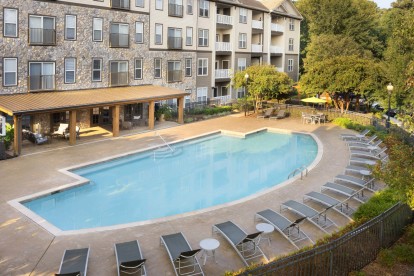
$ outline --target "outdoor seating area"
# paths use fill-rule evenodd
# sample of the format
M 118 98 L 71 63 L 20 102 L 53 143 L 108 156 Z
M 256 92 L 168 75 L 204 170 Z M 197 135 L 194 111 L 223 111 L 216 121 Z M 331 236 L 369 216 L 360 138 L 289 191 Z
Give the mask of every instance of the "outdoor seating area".
M 308 113 L 302 112 L 302 115 L 301 120 L 303 124 L 317 124 L 326 123 L 327 121 L 327 116 L 323 113 L 319 112 L 315 113 Z

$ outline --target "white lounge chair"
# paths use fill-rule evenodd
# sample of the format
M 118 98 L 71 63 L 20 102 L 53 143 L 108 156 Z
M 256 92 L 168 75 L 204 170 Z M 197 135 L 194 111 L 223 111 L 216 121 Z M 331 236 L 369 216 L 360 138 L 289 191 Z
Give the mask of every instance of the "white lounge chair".
M 382 159 L 383 155 L 384 157 L 383 152 L 386 156 L 385 151 L 388 149 L 385 147 L 378 149 L 371 152 L 367 151 L 359 150 L 351 150 L 350 152 L 350 156 L 353 157 L 357 157 L 357 156 L 365 158 L 375 159 L 377 160 Z
M 66 131 L 66 130 L 69 126 L 69 124 L 65 123 L 60 123 L 59 128 L 50 135 L 57 137 L 62 136 L 64 139 Z
M 341 134 L 341 138 L 344 140 L 361 140 L 371 131 L 368 129 L 364 129 L 363 131 L 358 134 L 355 135 L 351 134 Z

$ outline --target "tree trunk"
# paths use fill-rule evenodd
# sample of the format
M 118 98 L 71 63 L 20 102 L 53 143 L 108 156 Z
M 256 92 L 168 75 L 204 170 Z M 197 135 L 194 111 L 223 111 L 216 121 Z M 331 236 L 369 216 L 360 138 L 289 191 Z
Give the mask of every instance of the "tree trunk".
M 360 95 L 356 95 L 356 105 L 355 103 L 356 107 L 356 111 L 359 111 L 360 110 L 360 106 L 359 102 L 360 98 Z

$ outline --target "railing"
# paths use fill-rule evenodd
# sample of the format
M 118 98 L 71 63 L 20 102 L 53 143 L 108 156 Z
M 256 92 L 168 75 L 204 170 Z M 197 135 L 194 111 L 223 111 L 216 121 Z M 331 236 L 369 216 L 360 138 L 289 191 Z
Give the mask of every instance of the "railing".
M 110 86 L 119 86 L 128 85 L 128 72 L 114 72 L 110 73 Z
M 29 84 L 28 90 L 31 91 L 37 91 L 54 90 L 55 88 L 55 75 L 42 75 L 40 76 L 29 76 L 28 79 L 28 86 Z
M 215 70 L 215 79 L 227 78 L 231 78 L 231 69 L 217 69 L 219 70 Z
M 231 100 L 231 95 L 227 95 L 223 96 L 213 97 L 212 100 L 217 101 L 218 104 L 220 105 L 224 105 L 230 102 L 231 102 L 232 98 Z
M 271 31 L 274 32 L 284 32 L 284 27 L 278 24 L 272 23 L 271 24 Z
M 283 69 L 283 67 L 276 67 L 275 65 L 275 69 L 276 68 L 278 72 L 284 72 Z
M 114 33 L 110 33 L 110 47 L 117 48 L 128 48 L 129 46 L 129 34 Z
M 270 46 L 270 53 L 273 54 L 279 54 L 283 53 L 283 51 L 282 47 L 278 46 Z
M 227 42 L 216 42 L 215 45 L 215 50 L 217 51 L 221 51 L 225 52 L 230 51 L 232 50 L 232 46 L 231 43 Z
M 263 21 L 253 20 L 252 21 L 252 28 L 255 29 L 263 29 Z
M 30 45 L 55 45 L 56 43 L 56 31 L 53 29 L 34 28 L 30 28 L 29 35 L 29 41 Z
M 130 0 L 111 0 L 111 6 L 112 8 L 121 9 L 130 9 Z
M 233 18 L 234 17 L 225 15 L 217 14 L 216 21 L 217 19 L 217 24 L 232 25 L 233 25 Z
M 263 52 L 263 45 L 256 44 L 252 44 L 251 47 L 251 52 L 255 53 L 259 53 Z
M 303 178 L 303 171 L 305 171 L 305 176 L 309 175 L 308 174 L 308 170 L 307 167 L 303 166 L 302 166 L 298 168 L 297 168 L 288 175 L 288 180 L 291 176 L 292 178 L 295 174 L 296 176 L 296 173 L 300 172 L 301 174 L 301 181 Z
M 180 37 L 168 37 L 168 48 L 171 49 L 182 49 L 182 38 Z
M 173 4 L 169 3 L 168 6 L 168 15 L 170 16 L 179 17 L 183 17 L 183 5 Z

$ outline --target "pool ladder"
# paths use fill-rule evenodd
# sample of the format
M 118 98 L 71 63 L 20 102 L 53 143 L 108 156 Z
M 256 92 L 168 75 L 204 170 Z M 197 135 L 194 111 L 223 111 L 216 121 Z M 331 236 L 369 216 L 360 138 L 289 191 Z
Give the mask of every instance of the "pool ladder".
M 291 177 L 295 176 L 296 173 L 299 172 L 301 173 L 301 178 L 300 178 L 302 181 L 303 177 L 303 171 L 305 171 L 305 176 L 309 175 L 308 174 L 308 170 L 307 167 L 303 166 L 302 166 L 298 168 L 297 168 L 291 172 L 288 176 L 288 180 Z
M 165 150 L 161 148 L 164 146 L 160 146 L 155 150 L 153 152 L 153 157 L 155 161 L 157 158 L 161 158 L 162 159 L 175 153 L 175 151 L 166 141 L 161 135 L 156 132 L 155 131 L 154 135 L 159 137 L 164 143 L 167 147 Z

